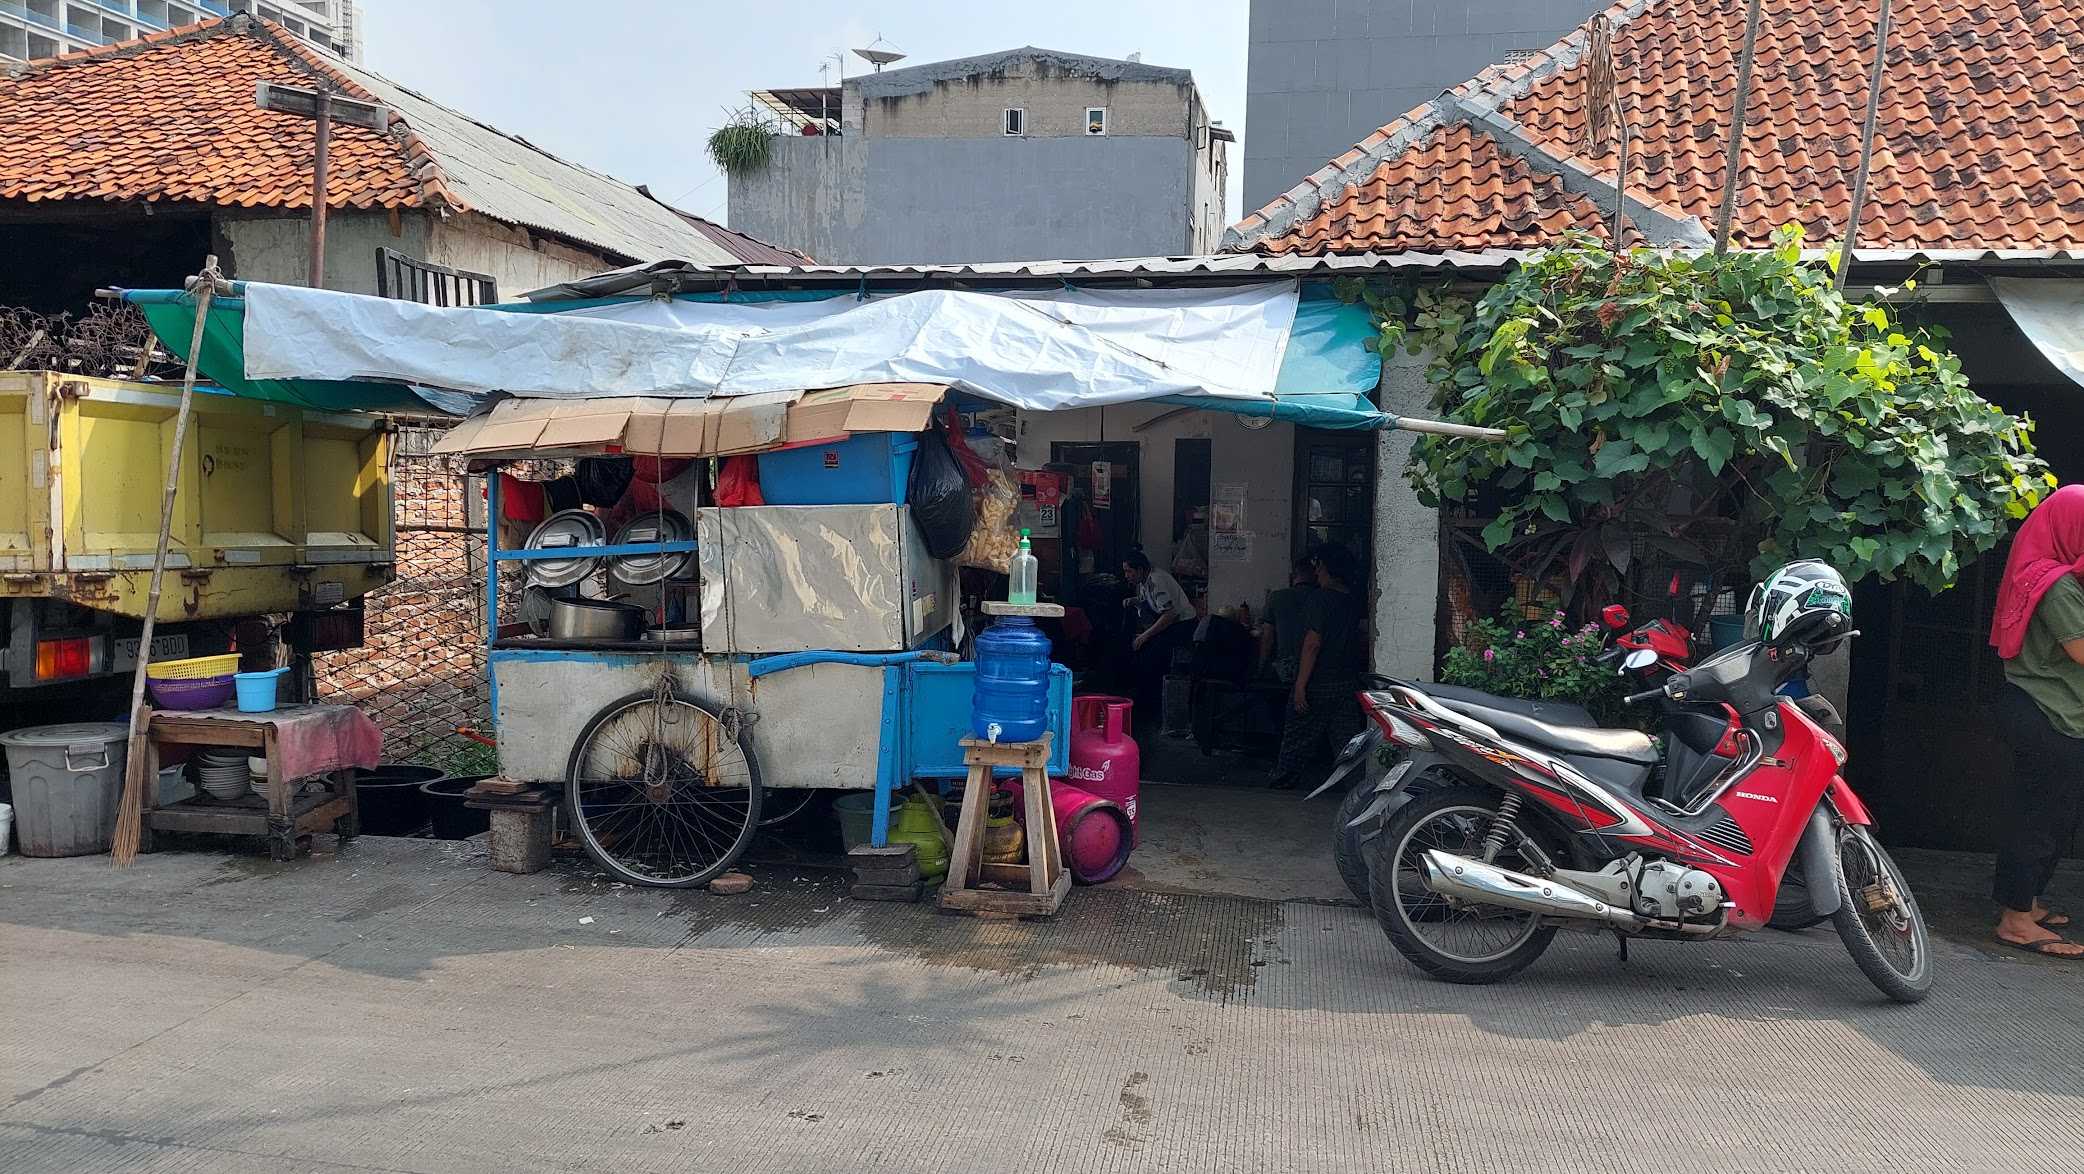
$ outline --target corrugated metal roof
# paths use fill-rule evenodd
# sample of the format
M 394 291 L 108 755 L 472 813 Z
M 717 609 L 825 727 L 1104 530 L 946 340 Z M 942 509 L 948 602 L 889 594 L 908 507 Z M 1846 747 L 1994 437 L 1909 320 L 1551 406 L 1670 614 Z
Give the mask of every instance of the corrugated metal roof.
M 502 221 L 552 233 L 637 259 L 679 257 L 727 265 L 738 259 L 671 208 L 625 182 L 559 158 L 385 78 L 341 61 L 333 65 L 399 113 L 436 156 L 451 187 L 473 210 Z
M 1353 254 L 1315 257 L 1236 254 L 1177 257 L 902 265 L 748 265 L 722 266 L 673 261 L 629 267 L 523 294 L 532 300 L 612 296 L 632 292 L 718 289 L 733 285 L 837 285 L 970 280 L 1018 283 L 1039 281 L 1173 279 L 1230 279 L 1358 276 L 1373 272 L 1408 269 L 1442 269 L 1496 273 L 1526 255 L 1523 251 L 1495 250 L 1483 252 Z
M 557 300 L 658 292 L 670 293 L 787 286 L 880 286 L 968 281 L 1017 285 L 1061 281 L 1138 281 L 1195 283 L 1210 280 L 1361 277 L 1415 271 L 1442 271 L 1477 278 L 1493 276 L 1541 250 L 1502 249 L 1477 251 L 1401 252 L 1312 255 L 1217 254 L 1204 256 L 905 265 L 709 265 L 677 260 L 633 266 L 523 294 L 529 300 Z M 1972 265 L 2016 271 L 2084 265 L 2084 250 L 1885 249 L 1856 249 L 1854 263 L 1865 266 Z M 1835 250 L 1805 250 L 1805 260 L 1820 265 Z

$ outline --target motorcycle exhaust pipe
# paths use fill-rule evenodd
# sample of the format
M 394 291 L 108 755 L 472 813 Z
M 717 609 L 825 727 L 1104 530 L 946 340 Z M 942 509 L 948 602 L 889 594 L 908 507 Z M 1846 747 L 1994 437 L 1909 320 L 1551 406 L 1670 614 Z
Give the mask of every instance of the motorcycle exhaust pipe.
M 1605 923 L 1624 928 L 1639 928 L 1643 922 L 1631 911 L 1614 906 L 1579 890 L 1436 849 L 1428 849 L 1419 854 L 1421 878 L 1429 890 L 1446 897 L 1496 905 L 1558 918 Z

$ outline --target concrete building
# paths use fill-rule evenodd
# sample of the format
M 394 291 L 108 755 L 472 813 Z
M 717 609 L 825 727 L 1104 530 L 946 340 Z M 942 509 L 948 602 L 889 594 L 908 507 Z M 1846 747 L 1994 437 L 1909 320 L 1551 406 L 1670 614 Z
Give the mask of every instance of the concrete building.
M 1246 150 L 1243 195 L 1246 210 L 1261 206 L 1390 119 L 1428 101 L 1491 65 L 1513 62 L 1545 47 L 1607 5 L 1608 0 L 1253 0 L 1250 7 Z
M 1193 254 L 1214 250 L 1226 222 L 1229 132 L 1211 122 L 1189 71 L 1030 48 L 849 77 L 842 86 L 753 92 L 753 108 L 778 128 L 766 166 L 729 177 L 729 222 L 734 228 L 834 264 L 961 262 Z
M 250 12 L 276 21 L 292 33 L 352 62 L 360 62 L 362 51 L 360 0 L 0 0 L 0 62 L 39 59 L 127 40 L 149 33 L 240 12 Z

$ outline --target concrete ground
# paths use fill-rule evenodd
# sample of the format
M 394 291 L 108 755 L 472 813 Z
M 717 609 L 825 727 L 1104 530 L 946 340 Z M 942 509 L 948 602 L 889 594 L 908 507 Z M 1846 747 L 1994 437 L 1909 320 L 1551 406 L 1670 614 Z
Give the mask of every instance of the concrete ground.
M 1078 891 L 1053 922 L 988 922 L 848 900 L 834 874 L 761 870 L 755 892 L 736 898 L 620 888 L 571 861 L 529 878 L 489 872 L 478 845 L 365 838 L 339 851 L 322 838 L 318 855 L 285 865 L 207 851 L 160 852 L 121 872 L 103 858 L 0 861 L 0 1170 L 10 1171 L 1178 1171 L 2074 1171 L 2084 1166 L 2084 971 L 1955 942 L 1941 944 L 1942 987 L 1916 1008 L 1880 1001 L 1827 930 L 1710 944 L 1639 943 L 1624 967 L 1608 941 L 1569 935 L 1514 983 L 1482 989 L 1434 984 L 1408 969 L 1357 907 L 1107 888 Z M 1940 904 L 1973 900 L 1973 861 L 1931 886 Z

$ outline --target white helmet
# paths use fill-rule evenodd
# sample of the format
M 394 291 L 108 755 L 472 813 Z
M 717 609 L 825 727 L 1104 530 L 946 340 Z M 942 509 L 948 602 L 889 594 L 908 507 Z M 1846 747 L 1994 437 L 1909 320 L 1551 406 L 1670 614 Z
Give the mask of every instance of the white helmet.
M 1850 626 L 1851 592 L 1840 574 L 1828 564 L 1817 560 L 1802 560 L 1782 566 L 1754 588 L 1746 607 L 1746 637 L 1770 643 L 1796 637 L 1826 638 L 1826 648 Z

